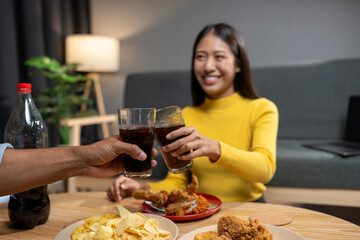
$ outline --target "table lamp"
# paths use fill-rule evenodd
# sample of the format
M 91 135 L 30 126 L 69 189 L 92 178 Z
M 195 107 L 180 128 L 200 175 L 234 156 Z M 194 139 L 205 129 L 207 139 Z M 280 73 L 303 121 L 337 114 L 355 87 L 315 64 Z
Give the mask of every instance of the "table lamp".
M 88 77 L 92 78 L 94 81 L 94 88 L 99 115 L 106 115 L 104 103 L 101 88 L 99 72 L 116 72 L 119 68 L 119 58 L 120 48 L 118 39 L 109 37 L 92 35 L 90 34 L 73 34 L 66 37 L 65 45 L 66 61 L 68 63 L 78 63 L 77 71 L 82 72 L 86 72 Z M 108 137 L 109 131 L 107 124 L 103 122 L 102 127 L 104 137 Z M 89 96 L 91 83 L 89 80 L 85 92 L 85 96 Z M 86 110 L 87 105 L 85 104 L 81 106 L 81 111 Z

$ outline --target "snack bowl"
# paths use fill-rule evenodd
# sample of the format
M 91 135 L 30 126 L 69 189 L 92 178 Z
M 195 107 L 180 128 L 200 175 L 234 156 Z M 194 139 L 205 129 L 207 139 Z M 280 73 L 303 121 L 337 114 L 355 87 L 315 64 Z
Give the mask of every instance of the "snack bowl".
M 175 223 L 171 220 L 167 218 L 157 215 L 145 213 L 142 213 L 145 217 L 149 219 L 150 218 L 157 219 L 159 222 L 159 228 L 163 230 L 169 231 L 171 234 L 171 240 L 175 240 L 177 238 L 178 232 L 178 228 Z M 55 236 L 54 240 L 68 240 L 70 239 L 70 235 L 74 229 L 79 226 L 84 225 L 85 221 L 85 219 L 78 221 L 66 227 L 62 230 Z

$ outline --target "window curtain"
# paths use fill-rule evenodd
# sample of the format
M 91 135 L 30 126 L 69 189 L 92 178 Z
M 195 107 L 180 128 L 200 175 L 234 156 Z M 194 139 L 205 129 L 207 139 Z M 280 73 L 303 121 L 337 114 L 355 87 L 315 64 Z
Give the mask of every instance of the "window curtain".
M 0 0 L 0 30 L 1 34 L 0 41 L 0 142 L 4 142 L 4 132 L 7 121 L 16 103 L 17 97 L 17 83 L 22 82 L 32 83 L 34 95 L 39 90 L 51 83 L 46 79 L 42 77 L 28 75 L 28 68 L 24 66 L 24 61 L 32 57 L 41 56 L 47 56 L 57 59 L 60 63 L 64 63 L 65 59 L 65 37 L 70 34 L 79 33 L 90 33 L 90 21 L 89 0 Z M 60 138 L 55 127 L 49 126 L 49 140 L 50 146 L 54 146 L 60 143 Z

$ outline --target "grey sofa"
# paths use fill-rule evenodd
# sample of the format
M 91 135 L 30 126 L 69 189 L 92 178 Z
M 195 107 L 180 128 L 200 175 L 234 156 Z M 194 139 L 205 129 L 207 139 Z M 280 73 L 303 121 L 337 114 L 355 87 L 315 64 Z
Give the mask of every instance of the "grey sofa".
M 303 147 L 304 143 L 341 139 L 344 133 L 346 114 L 349 96 L 360 95 L 360 59 L 348 59 L 317 63 L 266 67 L 257 67 L 252 69 L 255 86 L 259 95 L 273 101 L 279 109 L 279 129 L 277 147 L 277 168 L 274 178 L 267 185 L 289 187 L 320 188 L 351 189 L 360 189 L 360 156 L 344 158 L 334 154 Z M 166 72 L 135 73 L 128 75 L 126 83 L 125 98 L 125 107 L 162 107 L 172 105 L 186 106 L 191 104 L 189 71 L 170 71 Z M 154 169 L 153 178 L 160 179 L 166 176 L 166 168 L 160 156 L 157 158 L 160 166 Z

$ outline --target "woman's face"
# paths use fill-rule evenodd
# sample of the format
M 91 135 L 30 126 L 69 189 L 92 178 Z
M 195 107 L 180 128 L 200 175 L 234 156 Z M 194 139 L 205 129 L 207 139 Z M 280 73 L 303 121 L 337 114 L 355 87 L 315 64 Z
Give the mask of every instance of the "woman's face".
M 235 57 L 227 44 L 220 38 L 210 32 L 209 34 L 202 38 L 197 46 L 194 59 L 194 73 L 199 84 L 208 97 L 212 99 L 216 99 L 226 97 L 231 95 L 235 92 L 233 84 L 236 72 L 240 72 L 240 67 L 237 66 L 235 62 Z

